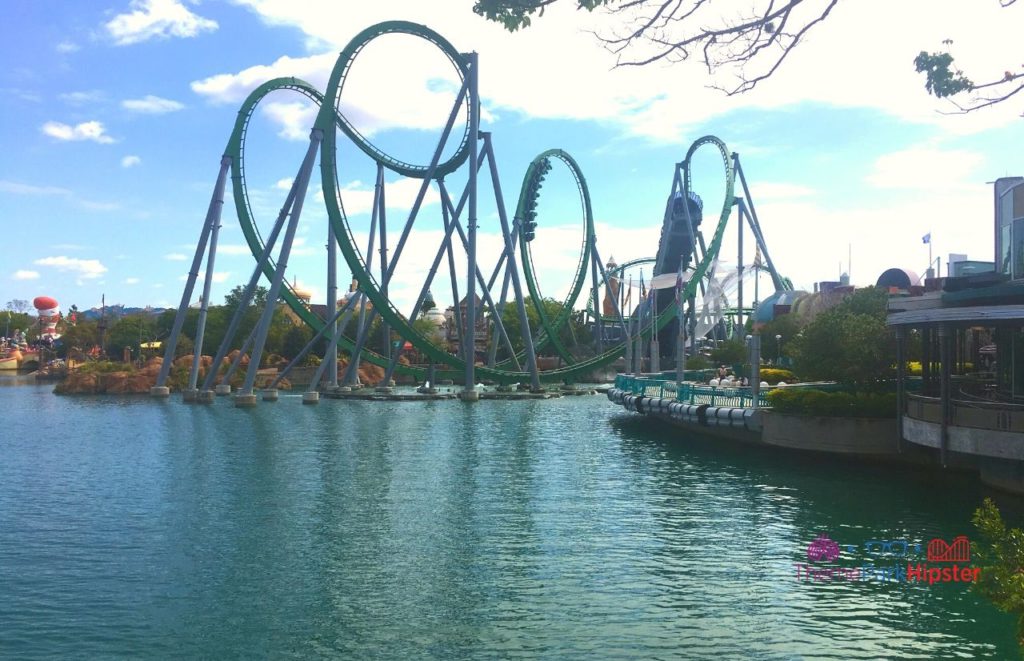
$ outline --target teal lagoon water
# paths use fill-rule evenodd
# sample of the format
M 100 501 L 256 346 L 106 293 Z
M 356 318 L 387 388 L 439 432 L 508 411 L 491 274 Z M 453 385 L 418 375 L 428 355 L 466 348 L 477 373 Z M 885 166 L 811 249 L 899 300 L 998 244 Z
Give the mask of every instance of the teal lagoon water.
M 0 656 L 15 658 L 259 658 L 820 658 L 1015 658 L 1014 621 L 959 584 L 929 585 L 888 581 L 797 581 L 809 541 L 824 533 L 846 545 L 875 539 L 919 542 L 971 533 L 970 516 L 985 494 L 974 480 L 772 453 L 685 438 L 679 430 L 647 424 L 597 396 L 521 402 L 326 402 L 302 407 L 296 395 L 243 411 L 222 400 L 208 407 L 138 398 L 57 397 L 42 385 L 0 388 Z M 877 565 L 901 564 L 895 558 L 873 557 Z

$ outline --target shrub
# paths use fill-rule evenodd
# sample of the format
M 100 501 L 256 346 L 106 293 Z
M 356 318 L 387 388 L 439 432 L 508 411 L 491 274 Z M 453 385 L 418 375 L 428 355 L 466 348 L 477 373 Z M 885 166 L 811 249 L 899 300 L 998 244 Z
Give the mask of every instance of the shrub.
M 90 361 L 82 363 L 77 369 L 78 372 L 84 374 L 98 374 L 118 372 L 135 372 L 134 368 L 129 364 L 104 360 L 100 361 Z
M 797 381 L 797 377 L 790 371 L 785 369 L 771 368 L 762 368 L 759 373 L 761 380 L 773 385 L 781 381 L 788 383 L 793 383 Z
M 836 417 L 895 418 L 897 408 L 895 393 L 847 392 L 825 392 L 818 390 L 801 388 L 799 389 L 776 389 L 767 393 L 767 398 L 772 409 L 779 412 L 800 415 Z
M 686 359 L 686 368 L 689 369 L 698 370 L 707 369 L 712 367 L 711 363 L 706 356 L 699 354 Z

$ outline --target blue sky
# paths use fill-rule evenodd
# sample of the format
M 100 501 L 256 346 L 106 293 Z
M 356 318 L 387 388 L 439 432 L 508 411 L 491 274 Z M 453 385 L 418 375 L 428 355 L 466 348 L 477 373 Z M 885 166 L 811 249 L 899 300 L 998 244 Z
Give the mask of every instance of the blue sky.
M 1024 172 L 1015 147 L 1024 137 L 1020 106 L 1010 103 L 966 116 L 941 114 L 951 107 L 927 95 L 911 63 L 915 54 L 953 38 L 959 63 L 980 76 L 1012 66 L 1000 44 L 1013 44 L 1022 9 L 980 0 L 966 16 L 962 1 L 846 2 L 797 49 L 778 74 L 747 95 L 728 97 L 708 87 L 708 75 L 697 63 L 618 70 L 589 31 L 607 29 L 612 18 L 555 7 L 527 31 L 510 34 L 472 14 L 470 0 L 433 3 L 394 1 L 341 10 L 329 2 L 141 0 L 38 1 L 6 6 L 0 69 L 0 144 L 0 215 L 6 239 L 0 243 L 0 302 L 45 294 L 86 309 L 101 302 L 161 306 L 176 305 L 237 107 L 253 87 L 276 75 L 298 75 L 323 88 L 337 53 L 358 30 L 385 19 L 424 22 L 464 51 L 479 51 L 485 129 L 492 132 L 507 205 L 514 205 L 522 174 L 532 157 L 549 147 L 563 148 L 576 157 L 590 185 L 601 254 L 620 260 L 653 255 L 674 166 L 695 138 L 713 132 L 740 154 L 774 261 L 782 272 L 804 289 L 850 268 L 854 283 L 870 284 L 891 265 L 923 272 L 929 256 L 920 236 L 931 231 L 935 256 L 958 252 L 983 261 L 992 259 L 991 179 Z M 360 55 L 344 102 L 372 139 L 416 161 L 425 162 L 446 113 L 443 98 L 452 74 L 443 57 L 409 38 L 389 37 Z M 267 227 L 298 169 L 314 112 L 296 95 L 280 94 L 260 105 L 250 131 L 245 172 L 260 226 Z M 545 294 L 563 292 L 578 256 L 579 207 L 570 176 L 556 168 L 545 187 L 535 254 Z M 324 299 L 326 222 L 317 178 L 311 188 L 289 273 L 319 301 Z M 409 306 L 440 235 L 439 204 L 431 193 L 392 289 L 402 308 Z M 339 176 L 357 240 L 365 235 L 374 166 L 350 145 L 342 145 Z M 230 198 L 225 207 L 213 300 L 247 279 L 252 268 Z M 399 227 L 416 185 L 389 173 L 389 225 Z M 480 229 L 484 263 L 493 259 L 498 242 L 494 203 L 483 202 Z M 699 159 L 698 191 L 713 208 L 719 174 L 712 154 Z M 440 302 L 452 298 L 446 277 L 433 288 Z M 457 192 L 466 176 L 457 172 L 448 183 Z

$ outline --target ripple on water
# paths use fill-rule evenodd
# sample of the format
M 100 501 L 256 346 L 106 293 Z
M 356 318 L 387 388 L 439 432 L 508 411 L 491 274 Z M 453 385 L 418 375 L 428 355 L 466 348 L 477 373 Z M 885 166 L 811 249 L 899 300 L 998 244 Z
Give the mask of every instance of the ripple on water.
M 885 469 L 809 460 L 684 439 L 676 431 L 640 424 L 599 397 L 527 402 L 326 402 L 305 408 L 293 397 L 245 412 L 220 401 L 211 408 L 140 399 L 57 398 L 41 387 L 6 388 L 0 398 L 0 533 L 0 649 L 16 656 L 250 656 L 656 658 L 1005 658 L 1014 654 L 1012 621 L 958 586 L 927 587 L 867 582 L 798 583 L 795 570 L 809 541 L 826 532 L 840 541 L 963 535 L 980 495 L 970 483 L 934 499 L 935 484 Z

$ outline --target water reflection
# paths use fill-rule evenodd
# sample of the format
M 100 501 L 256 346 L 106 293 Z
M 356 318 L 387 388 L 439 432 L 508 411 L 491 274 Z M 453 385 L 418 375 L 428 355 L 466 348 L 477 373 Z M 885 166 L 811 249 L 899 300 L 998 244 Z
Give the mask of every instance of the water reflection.
M 925 540 L 971 533 L 968 518 L 984 493 L 968 478 L 947 478 L 681 438 L 679 431 L 642 424 L 596 397 L 540 402 L 327 402 L 304 408 L 293 395 L 246 412 L 220 399 L 212 408 L 138 399 L 55 398 L 45 388 L 18 388 L 0 397 L 0 411 L 11 432 L 0 440 L 0 648 L 22 656 L 371 656 L 727 657 L 834 658 L 1006 657 L 1013 654 L 1013 622 L 957 585 L 926 586 L 872 582 L 800 582 L 794 564 L 806 561 L 807 544 L 821 533 L 862 548 L 866 540 Z M 20 414 L 29 407 L 42 413 L 36 419 Z

